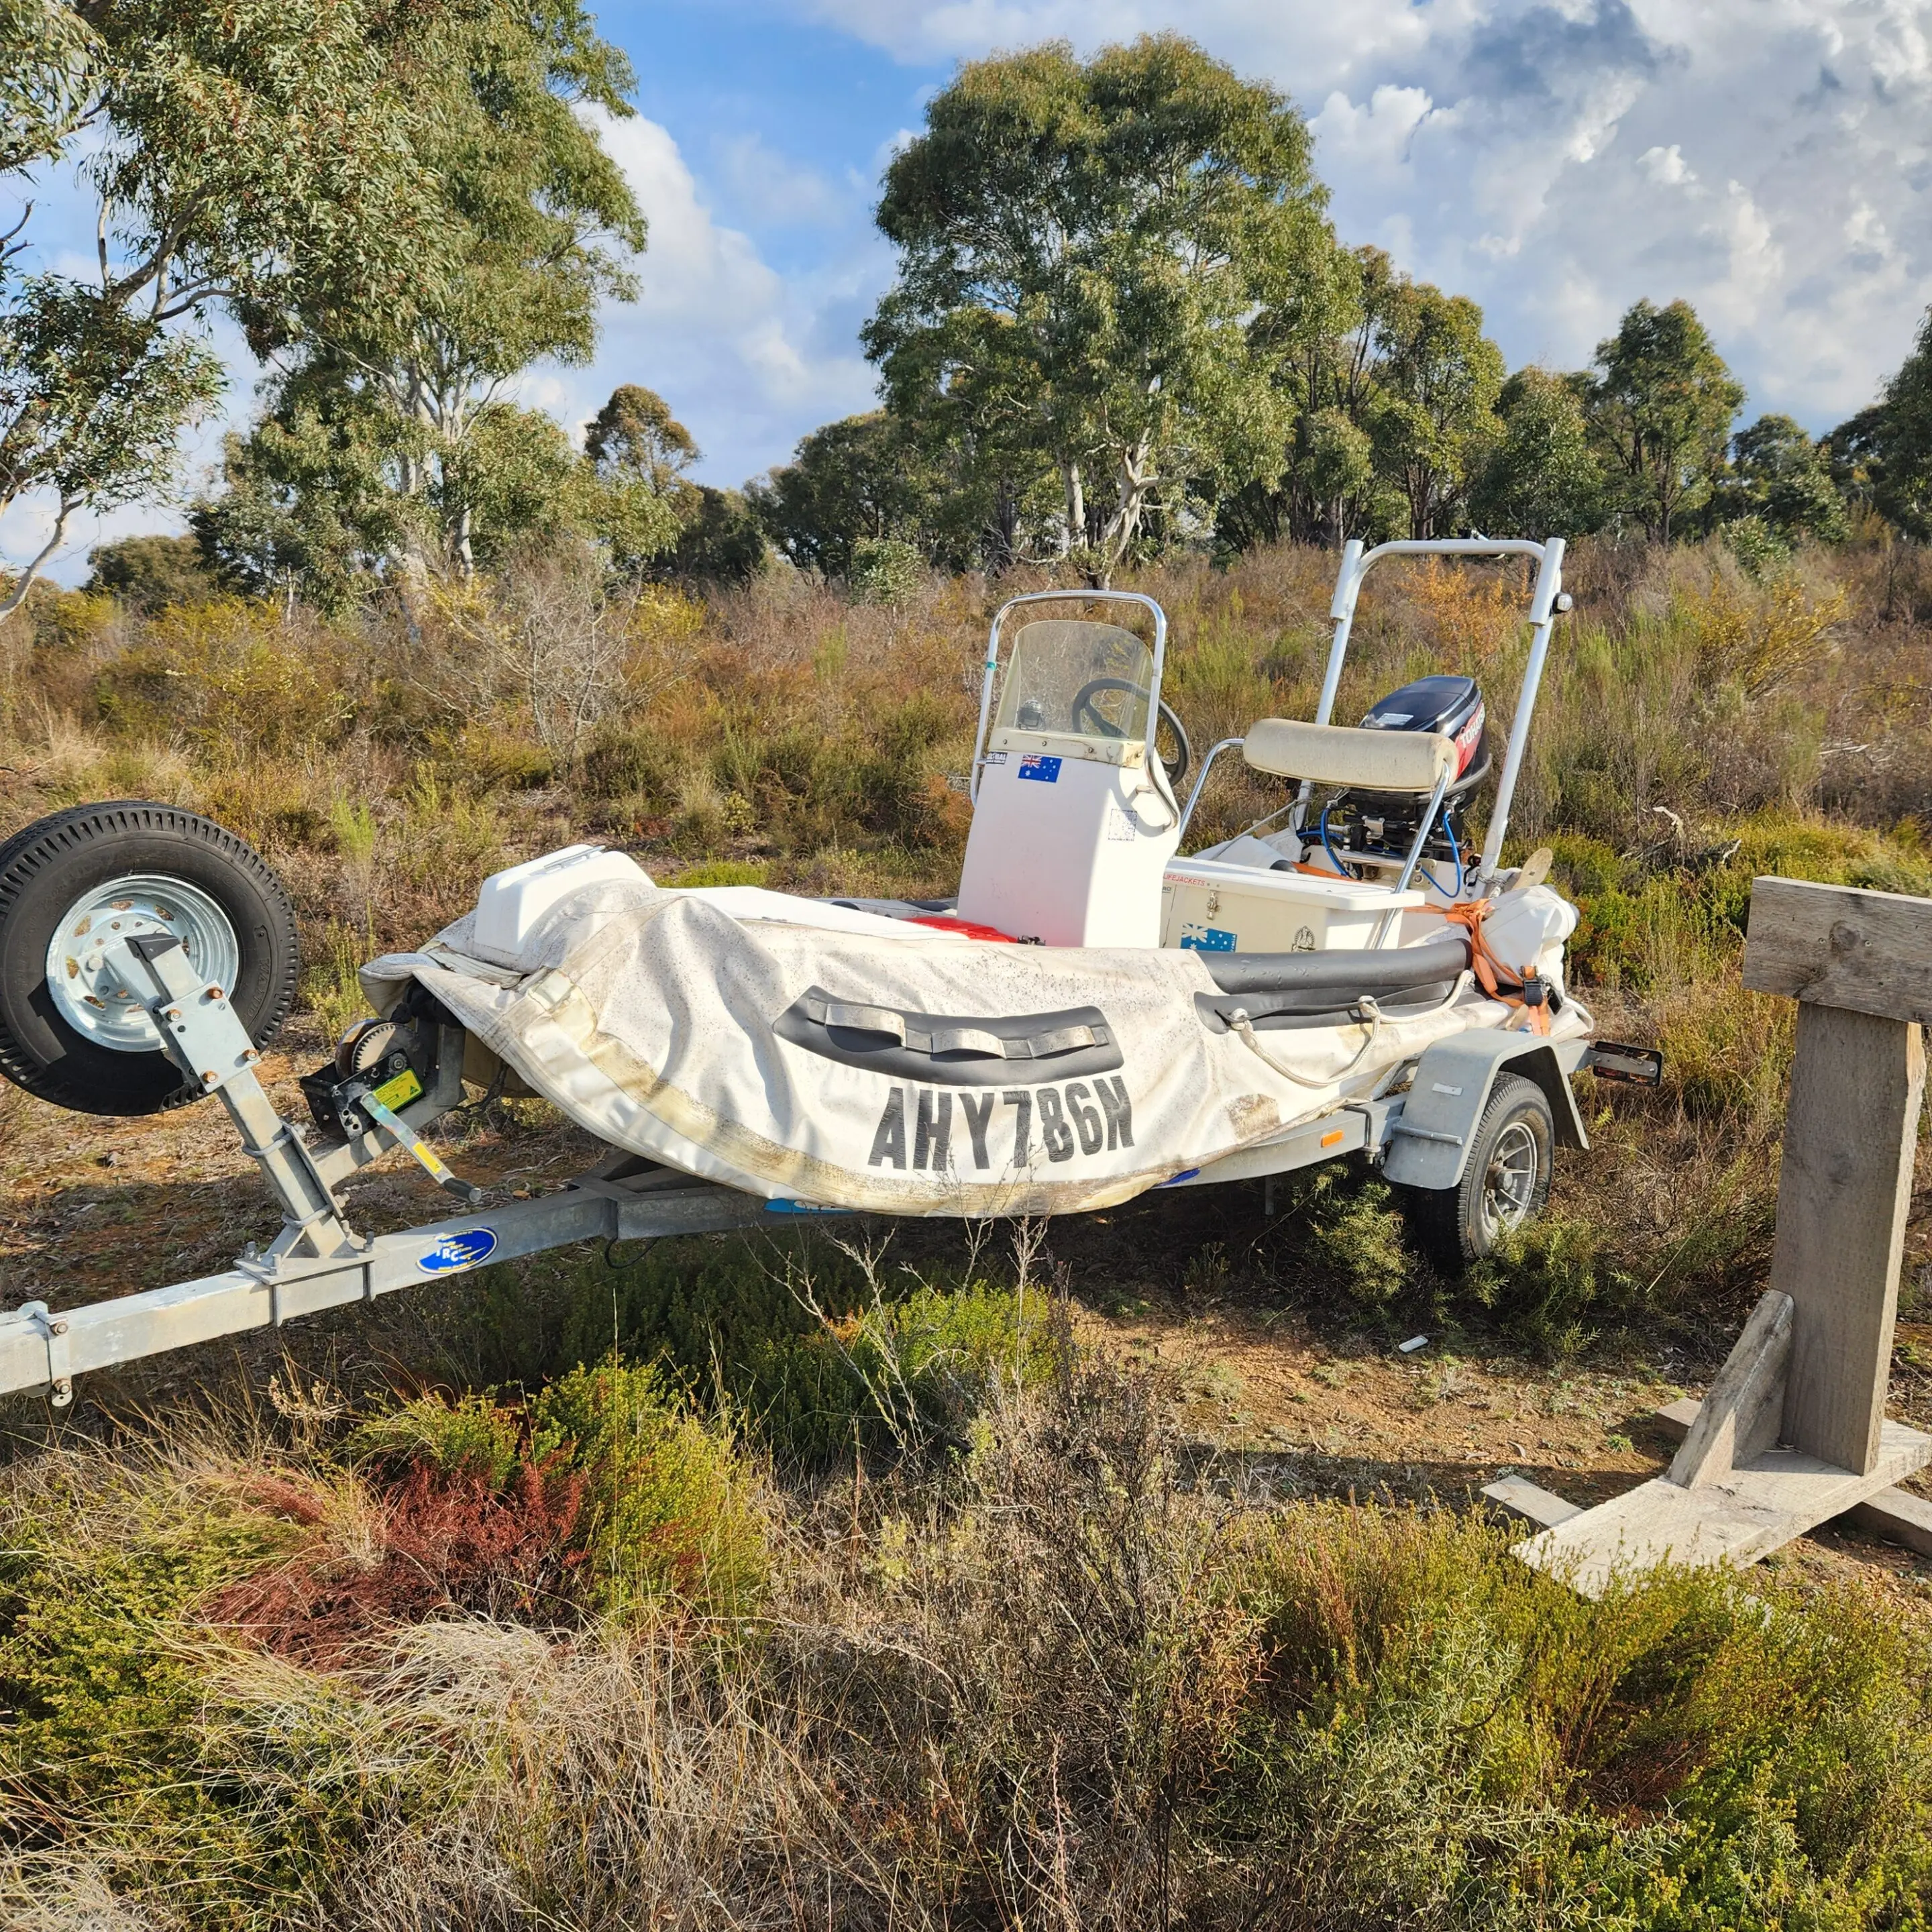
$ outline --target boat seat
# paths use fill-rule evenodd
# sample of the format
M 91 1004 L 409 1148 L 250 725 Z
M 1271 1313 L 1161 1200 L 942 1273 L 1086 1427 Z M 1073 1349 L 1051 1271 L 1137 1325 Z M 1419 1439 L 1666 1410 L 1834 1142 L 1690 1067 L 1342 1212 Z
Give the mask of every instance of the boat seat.
M 1378 793 L 1432 794 L 1444 775 L 1454 772 L 1457 753 L 1454 741 L 1446 734 L 1327 725 L 1271 718 L 1256 722 L 1246 734 L 1241 751 L 1250 768 L 1272 776 L 1308 779 L 1321 785 L 1353 788 Z

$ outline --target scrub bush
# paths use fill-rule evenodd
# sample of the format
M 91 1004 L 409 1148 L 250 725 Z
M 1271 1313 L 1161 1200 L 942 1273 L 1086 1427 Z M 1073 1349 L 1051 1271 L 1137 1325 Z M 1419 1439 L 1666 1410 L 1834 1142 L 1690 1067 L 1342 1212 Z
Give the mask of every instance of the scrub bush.
M 635 1616 L 651 1604 L 681 1605 L 705 1616 L 728 1617 L 747 1613 L 764 1594 L 770 1561 L 749 1471 L 719 1434 L 698 1420 L 655 1368 L 611 1360 L 567 1374 L 542 1392 L 533 1408 L 532 1453 L 539 1467 L 551 1460 L 574 1472 L 582 1487 L 583 1586 L 593 1608 L 609 1616 Z
M 1035 1385 L 1048 1370 L 1057 1344 L 1046 1296 L 990 1284 L 952 1261 L 887 1268 L 884 1256 L 808 1233 L 790 1240 L 703 1239 L 658 1242 L 621 1270 L 593 1264 L 578 1274 L 564 1334 L 564 1358 L 584 1360 L 615 1343 L 631 1358 L 659 1363 L 786 1460 L 814 1465 L 863 1449 L 905 1448 L 959 1440 L 978 1405 L 1003 1387 Z
M 374 1534 L 367 1550 L 343 1552 L 324 1534 L 283 1562 L 220 1590 L 206 1602 L 206 1616 L 283 1656 L 324 1666 L 340 1665 L 389 1628 L 466 1610 L 548 1624 L 574 1621 L 577 1574 L 586 1560 L 576 1534 L 586 1485 L 584 1477 L 549 1464 L 519 1460 L 496 1481 L 484 1466 L 442 1468 L 425 1459 L 377 1492 Z M 303 1524 L 322 1526 L 314 1500 L 292 1484 L 262 1484 L 257 1500 Z
M 263 1926 L 358 1846 L 377 1822 L 406 1816 L 418 1791 L 412 1751 L 400 1746 L 363 1758 L 355 1691 L 321 1679 L 256 1676 L 204 1619 L 208 1600 L 290 1552 L 299 1527 L 251 1500 L 238 1471 L 198 1444 L 118 1462 L 94 1449 L 52 1452 L 10 1477 L 0 1514 L 0 1876 L 78 1859 L 99 1886 L 123 1897 L 148 1898 L 174 1922 L 219 1928 Z M 47 1881 L 23 1885 L 38 1910 L 48 1904 Z

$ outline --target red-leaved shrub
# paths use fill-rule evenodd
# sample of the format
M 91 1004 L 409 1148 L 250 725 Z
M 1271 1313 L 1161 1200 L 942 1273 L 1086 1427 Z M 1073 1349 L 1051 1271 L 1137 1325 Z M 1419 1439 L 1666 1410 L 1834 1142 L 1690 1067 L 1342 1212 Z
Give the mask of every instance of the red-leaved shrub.
M 572 1583 L 584 1552 L 572 1546 L 584 1499 L 584 1478 L 550 1461 L 518 1463 L 500 1489 L 478 1471 L 441 1471 L 425 1461 L 410 1466 L 385 1496 L 380 1552 L 373 1564 L 343 1553 L 318 1538 L 286 1562 L 223 1589 L 206 1606 L 210 1620 L 236 1626 L 274 1652 L 308 1664 L 339 1664 L 358 1642 L 386 1625 L 417 1622 L 452 1609 L 550 1622 L 575 1615 Z M 293 1485 L 271 1478 L 260 1486 L 260 1500 L 294 1520 L 314 1526 L 322 1514 L 314 1498 Z

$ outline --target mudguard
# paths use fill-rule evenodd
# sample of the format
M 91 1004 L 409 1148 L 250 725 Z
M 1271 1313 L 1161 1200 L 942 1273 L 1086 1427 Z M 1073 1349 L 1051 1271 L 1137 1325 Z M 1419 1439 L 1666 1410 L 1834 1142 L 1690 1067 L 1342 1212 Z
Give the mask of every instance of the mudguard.
M 1422 1053 L 1402 1111 L 1394 1122 L 1382 1169 L 1388 1180 L 1427 1190 L 1448 1190 L 1460 1184 L 1472 1141 L 1499 1071 L 1506 1070 L 1536 1082 L 1551 1105 L 1559 1145 L 1587 1149 L 1588 1138 L 1569 1082 L 1588 1046 L 1582 1038 L 1556 1040 L 1520 1031 L 1471 1030 L 1434 1042 Z

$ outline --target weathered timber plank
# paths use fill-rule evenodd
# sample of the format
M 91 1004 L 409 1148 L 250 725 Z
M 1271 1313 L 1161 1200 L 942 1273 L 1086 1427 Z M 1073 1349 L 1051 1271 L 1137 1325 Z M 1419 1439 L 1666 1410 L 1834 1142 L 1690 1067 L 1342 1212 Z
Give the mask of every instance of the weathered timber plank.
M 1745 987 L 1817 1004 L 1900 1020 L 1932 1024 L 1932 899 L 1766 876 L 1754 880 L 1743 973 Z
M 1581 1507 L 1544 1490 L 1523 1478 L 1512 1474 L 1484 1486 L 1481 1493 L 1506 1514 L 1542 1528 L 1552 1527 L 1582 1513 Z
M 1932 1556 L 1932 1502 L 1913 1492 L 1896 1488 L 1883 1490 L 1845 1512 L 1841 1520 L 1849 1525 L 1924 1555 Z M 1664 1432 L 1681 1442 L 1695 1420 L 1700 1404 L 1695 1397 L 1684 1397 L 1658 1409 L 1652 1419 Z
M 1570 1518 L 1514 1546 L 1516 1555 L 1587 1596 L 1600 1597 L 1618 1575 L 1639 1573 L 1666 1562 L 1694 1567 L 1748 1563 L 1885 1490 L 1932 1459 L 1932 1436 L 1887 1421 L 1876 1468 L 1861 1475 L 1797 1450 L 1770 1450 L 1724 1479 L 1688 1490 L 1660 1478 Z
M 1654 1413 L 1652 1420 L 1666 1435 L 1682 1443 L 1696 1418 L 1701 1404 L 1696 1397 L 1683 1397 L 1660 1408 Z
M 1768 1289 L 1762 1295 L 1708 1391 L 1668 1472 L 1667 1480 L 1687 1488 L 1722 1477 L 1734 1466 L 1745 1465 L 1778 1441 L 1792 1334 L 1793 1301 L 1788 1294 Z
M 1924 1049 L 1919 1027 L 1822 1006 L 1801 1006 L 1781 1162 L 1770 1288 L 1791 1295 L 1796 1306 L 1780 1438 L 1827 1462 L 1863 1474 L 1874 1468 L 1887 1386 L 1901 1256 L 1924 1072 Z
M 1843 1520 L 1856 1528 L 1882 1537 L 1921 1555 L 1932 1556 L 1932 1502 L 1912 1492 L 1894 1489 L 1886 1490 L 1846 1512 Z

